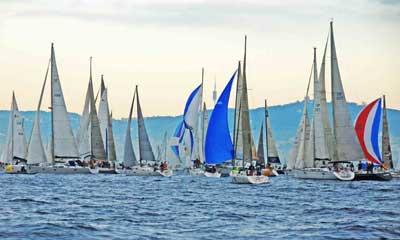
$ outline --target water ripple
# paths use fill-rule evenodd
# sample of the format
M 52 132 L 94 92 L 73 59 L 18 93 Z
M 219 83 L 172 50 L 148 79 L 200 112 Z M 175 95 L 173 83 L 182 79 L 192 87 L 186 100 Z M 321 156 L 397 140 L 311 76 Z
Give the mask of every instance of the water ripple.
M 0 239 L 7 239 L 241 239 L 400 239 L 400 181 L 396 180 L 389 182 L 349 182 L 296 180 L 288 176 L 282 176 L 272 179 L 270 184 L 259 186 L 236 185 L 231 183 L 229 178 L 216 179 L 175 176 L 171 178 L 152 178 L 98 175 L 94 176 L 77 175 L 73 176 L 41 175 L 7 175 L 1 174 L 0 181 L 3 187 L 0 196 Z

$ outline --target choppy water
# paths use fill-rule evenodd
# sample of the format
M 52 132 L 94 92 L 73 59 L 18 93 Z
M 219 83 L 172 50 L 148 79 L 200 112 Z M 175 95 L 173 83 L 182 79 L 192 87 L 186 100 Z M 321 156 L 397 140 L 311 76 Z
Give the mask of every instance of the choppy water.
M 267 239 L 293 239 L 297 238 L 334 239 L 352 238 L 356 239 L 377 238 L 400 239 L 400 180 L 388 182 L 350 182 L 297 180 L 287 176 L 282 176 L 272 179 L 270 184 L 257 186 L 231 184 L 229 178 L 214 179 L 183 176 L 175 176 L 171 178 L 129 177 L 118 175 L 8 175 L 0 174 L 0 182 L 2 189 L 0 195 L 0 239 Z

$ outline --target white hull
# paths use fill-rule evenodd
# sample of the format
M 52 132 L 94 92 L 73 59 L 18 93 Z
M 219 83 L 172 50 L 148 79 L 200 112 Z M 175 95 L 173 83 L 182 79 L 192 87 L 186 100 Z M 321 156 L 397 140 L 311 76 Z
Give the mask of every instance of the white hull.
M 31 173 L 35 173 L 54 174 L 97 174 L 98 172 L 98 168 L 94 169 L 91 169 L 86 167 L 82 167 L 62 166 L 28 166 L 28 172 Z
M 232 182 L 236 184 L 264 184 L 269 182 L 269 178 L 266 176 L 250 176 L 239 174 L 233 174 L 232 177 Z
M 190 168 L 189 170 L 188 168 L 189 175 L 192 176 L 204 177 L 205 175 L 205 171 L 203 169 L 199 168 Z
M 335 172 L 330 170 L 327 168 L 308 168 L 310 169 L 296 170 L 292 170 L 293 174 L 295 178 L 304 179 L 325 180 L 334 180 L 349 181 L 353 180 L 355 176 L 354 172 L 346 170 L 343 170 L 339 172 Z
M 173 175 L 173 171 L 171 170 L 166 170 L 162 171 L 158 170 L 154 171 L 154 168 L 150 167 L 133 167 L 135 168 L 123 170 L 126 175 L 129 176 L 156 176 L 169 177 Z
M 204 176 L 211 178 L 219 178 L 221 177 L 221 173 L 218 172 L 218 171 L 214 173 L 209 172 L 205 171 L 204 174 Z

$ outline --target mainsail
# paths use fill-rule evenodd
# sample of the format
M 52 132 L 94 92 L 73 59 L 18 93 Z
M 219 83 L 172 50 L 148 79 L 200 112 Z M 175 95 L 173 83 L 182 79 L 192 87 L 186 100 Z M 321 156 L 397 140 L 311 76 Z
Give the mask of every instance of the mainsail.
M 272 164 L 279 164 L 281 163 L 280 160 L 275 141 L 272 134 L 272 130 L 270 121 L 269 114 L 267 106 L 267 102 L 265 99 L 265 114 L 266 134 L 266 139 L 267 157 L 266 162 Z
M 137 108 L 137 114 L 139 145 L 140 159 L 140 163 L 142 163 L 142 161 L 155 161 L 155 157 L 152 148 L 147 131 L 145 125 L 144 119 L 141 108 L 139 98 L 138 90 L 138 86 L 136 86 L 136 90 Z
M 23 125 L 23 118 L 19 111 L 16 99 L 14 92 L 13 91 L 12 98 L 11 109 L 9 117 L 8 131 L 6 145 L 4 149 L 1 157 L 1 161 L 5 163 L 13 163 L 14 158 L 21 159 L 25 159 L 26 151 L 26 142 Z
M 343 161 L 353 161 L 358 160 L 362 158 L 362 154 L 360 146 L 357 141 L 355 132 L 351 122 L 346 99 L 340 75 L 333 32 L 333 24 L 331 21 L 330 25 L 331 55 L 331 75 L 332 93 L 333 115 L 333 128 L 334 138 L 336 143 L 336 147 L 338 155 L 338 160 Z
M 79 155 L 68 116 L 68 114 L 62 90 L 57 68 L 54 47 L 52 43 L 51 50 L 51 99 L 52 121 L 52 162 L 57 161 L 59 159 L 78 158 Z
M 110 113 L 108 119 L 108 127 L 106 133 L 106 148 L 107 160 L 110 161 L 116 161 L 116 153 L 115 142 L 113 134 L 112 123 L 113 119 L 112 117 L 112 113 Z
M 41 91 L 34 122 L 31 134 L 29 141 L 27 153 L 27 163 L 30 164 L 40 164 L 47 163 L 47 159 L 46 154 L 41 136 L 40 123 L 40 113 L 41 105 L 47 80 L 48 73 L 50 65 L 50 60 L 46 71 L 45 77 Z
M 332 129 L 330 124 L 327 105 L 325 77 L 325 69 L 326 55 L 329 37 L 328 35 L 328 37 L 325 46 L 319 77 L 319 84 L 320 92 L 319 90 L 320 110 L 324 129 L 324 133 L 326 144 L 328 147 L 329 154 L 330 160 L 334 160 L 337 159 L 337 155 L 336 146 L 333 135 Z
M 262 123 L 261 126 L 259 138 L 257 152 L 257 165 L 259 165 L 264 166 L 265 164 L 264 147 L 263 138 L 264 134 L 263 125 Z
M 77 130 L 76 141 L 78 146 L 79 156 L 83 159 L 84 159 L 89 156 L 91 152 L 90 148 L 89 135 L 90 111 L 89 113 L 90 95 L 90 90 L 88 86 L 86 93 L 85 101 L 84 106 L 80 120 L 80 125 L 78 131 Z
M 207 164 L 220 164 L 233 159 L 233 153 L 234 151 L 232 141 L 229 130 L 228 119 L 228 106 L 230 94 L 231 89 L 233 81 L 236 75 L 236 70 L 230 80 L 221 94 L 213 110 L 210 118 L 206 136 L 205 145 L 205 160 Z
M 247 36 L 245 36 L 245 46 L 244 57 L 243 70 L 242 89 L 240 105 L 240 111 L 242 132 L 243 150 L 243 166 L 245 162 L 251 163 L 252 161 L 252 139 L 250 123 L 249 109 L 248 98 L 247 86 L 246 71 L 246 54 L 247 40 Z
M 123 161 L 124 167 L 131 167 L 137 165 L 138 165 L 134 151 L 131 136 L 131 126 L 133 109 L 136 93 L 136 91 L 135 90 L 132 101 L 128 118 L 127 128 L 125 138 L 124 153 L 124 157 Z
M 382 122 L 383 120 L 382 129 L 382 159 L 386 168 L 393 168 L 392 154 L 390 142 L 389 131 L 387 116 L 386 101 L 385 94 L 383 97 L 383 109 Z
M 102 75 L 101 74 L 101 79 L 100 98 L 98 114 L 98 117 L 100 125 L 101 134 L 105 149 L 106 148 L 108 147 L 106 145 L 107 141 L 107 131 L 109 123 L 109 116 L 110 114 L 108 100 L 108 90 L 105 86 L 104 80 L 104 76 Z
M 314 166 L 314 160 L 325 160 L 329 161 L 330 157 L 328 146 L 328 143 L 326 139 L 325 133 L 325 128 L 323 112 L 321 111 L 322 99 L 322 94 L 325 94 L 324 90 L 318 78 L 317 69 L 316 52 L 316 48 L 314 48 L 313 72 L 314 96 L 313 115 L 313 119 L 311 129 L 312 129 L 310 139 L 310 145 L 309 154 L 313 159 L 307 159 L 308 164 L 305 165 L 312 167 Z M 325 104 L 326 107 L 326 101 Z
M 308 95 L 311 79 L 312 70 L 308 82 L 306 94 L 304 99 L 304 103 L 301 120 L 300 119 L 299 125 L 297 129 L 294 143 L 289 154 L 287 165 L 287 169 L 295 169 L 304 168 L 304 163 L 306 143 L 307 138 L 309 138 L 309 131 L 310 125 L 308 115 L 308 103 L 309 97 Z M 312 69 L 313 71 L 313 66 Z
M 234 147 L 234 161 L 235 159 L 242 160 L 243 158 L 243 140 L 242 135 L 241 110 L 241 100 L 243 84 L 242 81 L 243 81 L 243 77 L 241 69 L 241 64 L 239 60 L 238 67 L 238 73 L 236 88 L 235 110 L 234 121 L 233 139 Z M 235 163 L 232 164 L 235 165 Z
M 101 134 L 99 119 L 98 119 L 96 107 L 95 103 L 93 86 L 92 77 L 92 58 L 90 58 L 90 70 L 89 87 L 88 85 L 90 100 L 90 112 L 89 110 L 90 116 L 90 122 L 89 126 L 90 128 L 89 133 L 90 131 L 90 139 L 91 157 L 92 159 L 96 159 L 105 160 L 106 158 L 104 146 Z

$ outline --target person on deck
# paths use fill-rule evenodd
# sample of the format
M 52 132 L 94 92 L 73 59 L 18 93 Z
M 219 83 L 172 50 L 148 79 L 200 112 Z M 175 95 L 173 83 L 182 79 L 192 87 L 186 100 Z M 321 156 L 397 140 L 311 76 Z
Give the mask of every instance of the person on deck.
M 255 167 L 251 164 L 249 168 L 248 169 L 248 176 L 253 176 L 254 175 Z

